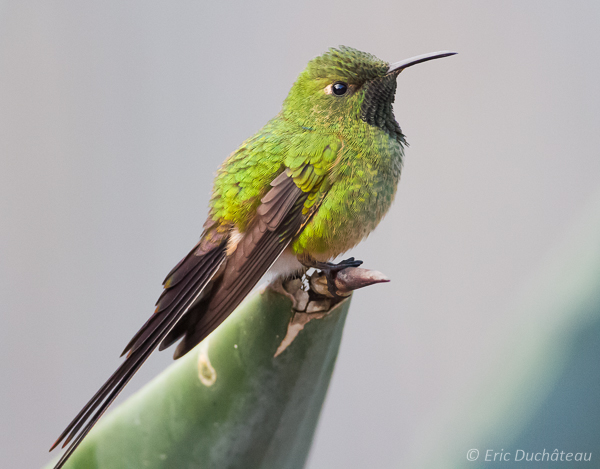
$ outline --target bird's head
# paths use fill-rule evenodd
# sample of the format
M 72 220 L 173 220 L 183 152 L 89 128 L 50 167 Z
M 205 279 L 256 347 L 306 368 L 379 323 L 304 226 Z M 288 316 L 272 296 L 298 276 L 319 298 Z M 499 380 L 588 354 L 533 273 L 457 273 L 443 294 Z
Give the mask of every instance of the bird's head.
M 445 51 L 427 54 L 392 64 L 383 61 L 370 54 L 340 45 L 339 49 L 332 48 L 324 54 L 310 61 L 293 86 L 284 103 L 283 113 L 285 117 L 296 122 L 306 129 L 326 128 L 336 133 L 356 132 L 357 127 L 368 125 L 380 128 L 402 143 L 404 139 L 400 128 L 395 119 L 392 108 L 397 84 L 396 79 L 402 70 L 418 63 L 455 54 L 454 52 Z

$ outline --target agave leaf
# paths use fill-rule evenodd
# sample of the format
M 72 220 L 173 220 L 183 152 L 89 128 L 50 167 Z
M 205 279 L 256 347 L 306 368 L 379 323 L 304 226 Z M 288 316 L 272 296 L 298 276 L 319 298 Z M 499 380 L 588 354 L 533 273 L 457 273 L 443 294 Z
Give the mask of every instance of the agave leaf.
M 100 421 L 75 452 L 64 467 L 68 469 L 177 468 L 302 468 L 305 463 L 336 359 L 350 299 L 344 300 L 327 313 L 316 314 L 313 321 L 295 320 L 290 299 L 268 287 L 252 295 L 202 344 L 172 365 L 147 385 Z M 281 345 L 289 330 L 294 338 L 282 351 Z

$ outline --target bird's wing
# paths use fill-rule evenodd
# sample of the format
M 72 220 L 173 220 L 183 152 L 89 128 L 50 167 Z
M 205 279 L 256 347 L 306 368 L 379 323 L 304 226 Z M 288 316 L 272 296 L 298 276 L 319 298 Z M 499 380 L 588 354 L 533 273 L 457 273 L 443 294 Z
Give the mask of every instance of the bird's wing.
M 231 247 L 235 249 L 228 258 L 222 274 L 215 280 L 210 294 L 194 305 L 171 331 L 160 346 L 161 351 L 183 337 L 174 354 L 174 359 L 184 355 L 207 336 L 238 306 L 299 232 L 312 215 L 319 204 L 315 204 L 325 179 L 323 174 L 314 178 L 313 184 L 307 183 L 307 174 L 314 174 L 311 164 L 304 164 L 304 171 L 295 171 L 288 168 L 271 183 L 272 188 L 262 199 L 255 218 L 239 239 L 236 245 Z
M 308 163 L 292 169 L 286 167 L 281 174 L 272 181 L 271 188 L 261 200 L 256 216 L 237 244 L 233 253 L 228 256 L 228 243 L 231 237 L 231 225 L 210 220 L 201 240 L 191 252 L 173 269 L 164 282 L 165 289 L 158 301 L 156 311 L 132 339 L 123 352 L 129 354 L 124 362 L 84 407 L 55 442 L 51 450 L 65 440 L 63 446 L 71 444 L 54 469 L 60 469 L 72 453 L 156 347 L 163 341 L 161 349 L 184 337 L 175 354 L 175 358 L 184 355 L 218 326 L 239 304 L 307 222 L 319 205 L 329 186 L 324 173 Z

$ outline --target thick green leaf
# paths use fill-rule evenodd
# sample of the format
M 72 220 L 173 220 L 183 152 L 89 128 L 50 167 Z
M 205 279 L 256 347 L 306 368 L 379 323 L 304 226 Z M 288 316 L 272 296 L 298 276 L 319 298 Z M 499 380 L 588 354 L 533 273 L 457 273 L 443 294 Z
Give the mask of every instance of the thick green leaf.
M 319 415 L 333 370 L 350 301 L 346 299 L 324 317 L 310 321 L 287 348 L 275 358 L 276 352 L 286 334 L 293 315 L 289 299 L 269 289 L 251 296 L 203 343 L 171 366 L 145 387 L 100 421 L 65 465 L 66 469 L 179 468 L 302 468 L 307 457 Z

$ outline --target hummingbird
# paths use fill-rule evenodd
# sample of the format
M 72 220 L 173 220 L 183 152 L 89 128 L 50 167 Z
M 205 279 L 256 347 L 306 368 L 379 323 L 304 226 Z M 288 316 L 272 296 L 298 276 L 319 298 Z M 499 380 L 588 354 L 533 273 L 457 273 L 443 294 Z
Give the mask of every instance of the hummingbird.
M 361 261 L 350 258 L 336 264 L 332 261 L 359 243 L 377 226 L 392 204 L 400 177 L 406 139 L 392 112 L 398 78 L 403 70 L 416 64 L 453 55 L 451 51 L 429 53 L 391 64 L 353 48 L 341 46 L 312 59 L 294 83 L 279 113 L 228 157 L 217 172 L 209 205 L 209 213 L 199 242 L 167 275 L 155 311 L 125 347 L 126 359 L 70 423 L 51 448 L 70 445 L 54 469 L 60 469 L 132 377 L 156 348 L 162 350 L 179 341 L 174 353 L 174 359 L 182 357 L 216 329 L 251 291 L 268 270 L 279 278 L 285 278 L 313 267 L 325 272 L 330 292 L 335 296 L 334 278 L 341 269 L 360 265 Z

